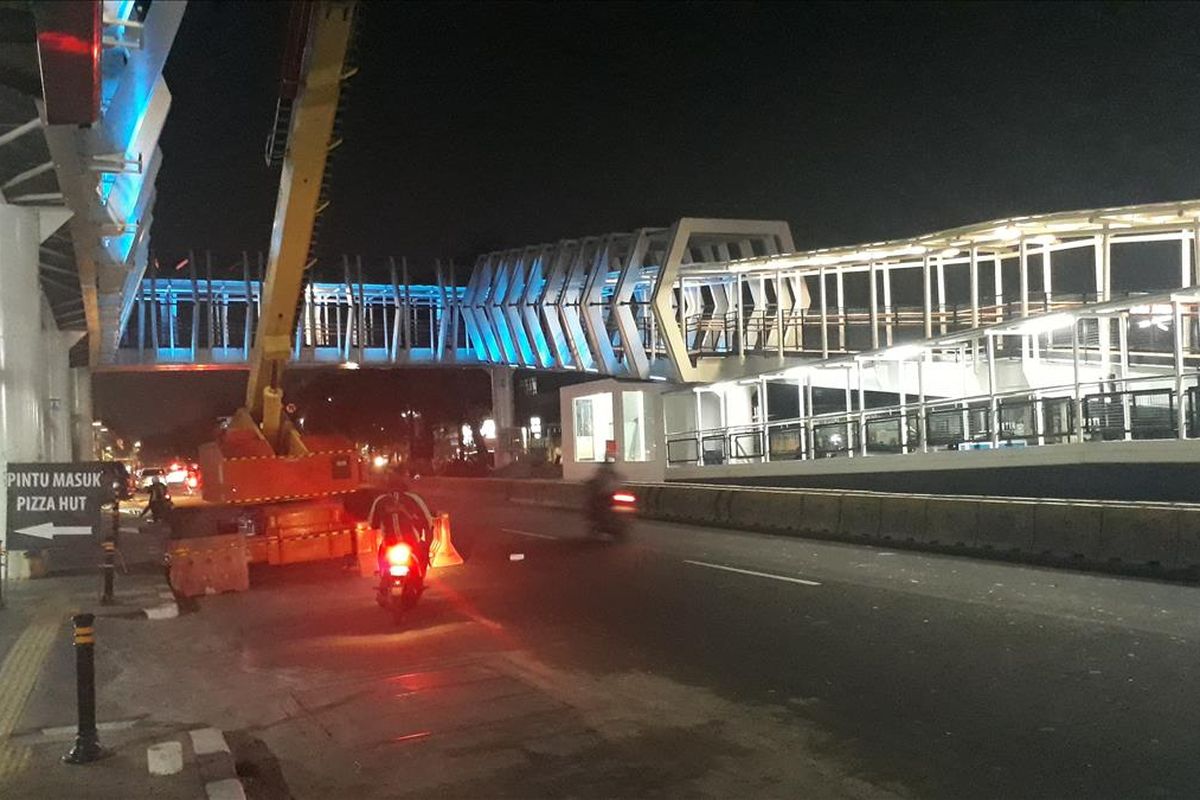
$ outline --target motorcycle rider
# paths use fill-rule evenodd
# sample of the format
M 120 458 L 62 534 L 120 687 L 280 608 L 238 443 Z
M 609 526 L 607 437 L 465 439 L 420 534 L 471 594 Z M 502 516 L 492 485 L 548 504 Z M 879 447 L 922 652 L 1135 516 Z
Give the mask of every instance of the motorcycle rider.
M 139 515 L 139 520 L 145 517 L 147 513 L 151 513 L 153 522 L 158 523 L 166 520 L 167 513 L 171 508 L 171 500 L 166 485 L 156 475 L 149 488 L 149 498 L 146 506 Z
M 406 543 L 411 549 L 418 574 L 423 582 L 429 563 L 432 538 L 432 517 L 413 494 L 405 492 L 393 492 L 382 496 L 376 502 L 373 517 L 374 526 L 381 531 L 382 536 L 377 555 L 377 564 L 381 575 L 387 575 L 388 567 L 386 553 L 389 548 L 400 542 Z
M 611 460 L 606 459 L 597 468 L 588 482 L 588 490 L 589 516 L 594 528 L 608 516 L 611 512 L 612 494 L 620 488 L 620 478 Z

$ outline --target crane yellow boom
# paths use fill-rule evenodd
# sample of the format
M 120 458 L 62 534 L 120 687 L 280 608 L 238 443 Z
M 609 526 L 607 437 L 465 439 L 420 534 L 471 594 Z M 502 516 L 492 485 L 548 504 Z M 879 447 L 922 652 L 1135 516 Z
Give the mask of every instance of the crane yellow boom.
M 282 376 L 292 350 L 297 308 L 310 249 L 328 152 L 335 146 L 332 135 L 355 8 L 354 2 L 313 2 L 300 72 L 298 89 L 292 109 L 261 299 L 259 325 L 250 359 L 245 411 L 237 417 L 261 421 L 261 434 L 277 453 L 303 451 L 303 444 L 287 422 L 282 408 Z

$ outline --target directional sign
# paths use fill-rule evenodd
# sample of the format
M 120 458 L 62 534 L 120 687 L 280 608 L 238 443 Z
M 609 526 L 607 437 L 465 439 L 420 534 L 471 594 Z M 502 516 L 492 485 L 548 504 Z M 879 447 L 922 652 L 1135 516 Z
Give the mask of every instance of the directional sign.
M 101 506 L 112 499 L 112 486 L 105 476 L 105 465 L 101 462 L 81 462 L 77 463 L 9 463 L 4 479 L 7 492 L 7 546 L 11 551 L 73 544 L 95 546 L 94 536 L 99 530 Z

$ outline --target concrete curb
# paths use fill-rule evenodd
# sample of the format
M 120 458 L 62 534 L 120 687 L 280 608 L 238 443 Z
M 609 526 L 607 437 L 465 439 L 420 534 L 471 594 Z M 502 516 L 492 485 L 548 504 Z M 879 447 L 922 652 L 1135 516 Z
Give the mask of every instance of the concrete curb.
M 205 781 L 205 792 L 208 800 L 246 800 L 244 788 L 237 774 L 234 760 L 230 749 L 222 732 L 214 728 L 204 728 L 188 731 L 192 746 L 198 760 L 202 779 Z

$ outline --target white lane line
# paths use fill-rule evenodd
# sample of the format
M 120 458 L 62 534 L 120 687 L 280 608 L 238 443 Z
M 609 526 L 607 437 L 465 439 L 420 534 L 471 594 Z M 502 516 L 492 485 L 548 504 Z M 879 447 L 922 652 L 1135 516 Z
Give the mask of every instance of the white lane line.
M 532 532 L 517 529 L 501 528 L 502 532 L 550 540 L 559 540 L 560 537 L 540 533 Z
M 732 567 L 724 565 L 685 559 L 683 563 L 715 569 L 777 580 L 811 586 L 822 586 L 820 582 L 799 578 L 755 571 Z

